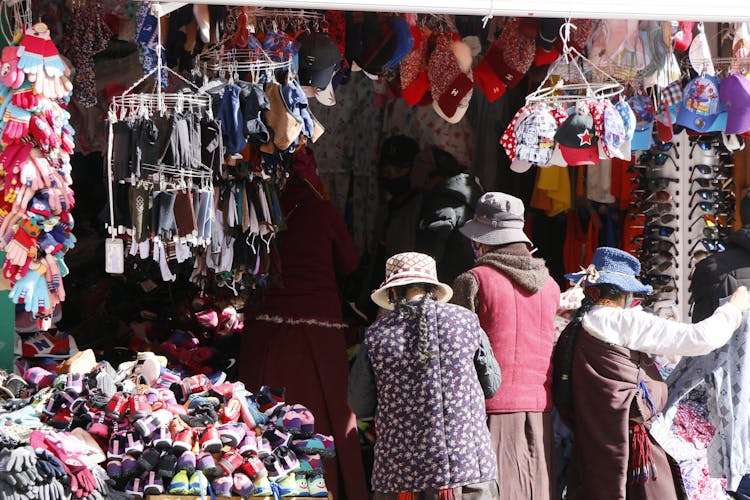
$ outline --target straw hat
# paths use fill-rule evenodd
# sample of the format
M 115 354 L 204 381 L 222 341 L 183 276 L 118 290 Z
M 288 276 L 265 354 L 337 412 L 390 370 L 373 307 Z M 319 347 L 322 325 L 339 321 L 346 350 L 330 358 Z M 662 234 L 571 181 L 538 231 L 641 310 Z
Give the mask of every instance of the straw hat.
M 453 292 L 451 287 L 438 281 L 435 260 L 427 255 L 415 252 L 407 252 L 394 255 L 386 261 L 386 278 L 381 287 L 372 293 L 371 298 L 378 306 L 388 310 L 394 310 L 394 304 L 390 303 L 388 293 L 390 288 L 413 284 L 431 284 L 436 286 L 435 296 L 439 302 L 447 302 L 452 298 Z

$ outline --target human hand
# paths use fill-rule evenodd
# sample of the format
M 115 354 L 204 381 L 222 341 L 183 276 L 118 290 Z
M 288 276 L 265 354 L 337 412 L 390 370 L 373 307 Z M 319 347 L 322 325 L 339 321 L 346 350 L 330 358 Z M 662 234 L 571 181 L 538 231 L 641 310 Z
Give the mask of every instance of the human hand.
M 728 302 L 733 304 L 737 307 L 743 312 L 750 309 L 750 294 L 746 286 L 741 286 L 735 290 L 735 291 L 730 297 Z

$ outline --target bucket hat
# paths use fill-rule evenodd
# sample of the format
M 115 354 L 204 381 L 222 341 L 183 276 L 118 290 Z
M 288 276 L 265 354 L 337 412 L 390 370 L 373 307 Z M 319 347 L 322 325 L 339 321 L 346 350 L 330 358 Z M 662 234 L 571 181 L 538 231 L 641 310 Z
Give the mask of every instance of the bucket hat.
M 524 206 L 521 200 L 505 193 L 499 192 L 488 192 L 481 196 L 476 205 L 474 217 L 458 229 L 466 237 L 481 244 L 492 245 L 502 245 L 519 242 L 532 244 L 523 230 L 524 224 Z
M 592 261 L 588 268 L 578 273 L 566 274 L 564 278 L 577 283 L 581 283 L 584 287 L 593 285 L 610 284 L 615 285 L 623 291 L 629 293 L 649 294 L 653 291 L 652 286 L 642 284 L 636 277 L 640 272 L 640 262 L 630 254 L 622 250 L 609 247 L 598 247 L 595 252 Z
M 379 288 L 371 294 L 372 300 L 379 306 L 388 310 L 393 310 L 395 305 L 389 302 L 388 292 L 390 288 L 418 283 L 436 285 L 436 297 L 439 302 L 447 302 L 452 298 L 453 292 L 451 287 L 438 281 L 435 260 L 427 255 L 415 252 L 405 252 L 390 257 L 386 263 L 386 278 Z

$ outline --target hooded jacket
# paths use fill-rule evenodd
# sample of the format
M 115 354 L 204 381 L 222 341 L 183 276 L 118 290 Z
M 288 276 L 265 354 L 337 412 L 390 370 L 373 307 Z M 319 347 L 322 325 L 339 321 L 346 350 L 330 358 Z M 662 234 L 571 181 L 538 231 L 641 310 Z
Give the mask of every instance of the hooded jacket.
M 471 242 L 459 233 L 458 229 L 473 216 L 473 208 L 482 193 L 482 189 L 470 173 L 462 173 L 448 178 L 435 188 L 425 194 L 423 199 L 416 242 L 416 251 L 427 254 L 436 259 L 439 280 L 450 284 L 458 275 L 472 267 L 474 260 Z
M 550 276 L 544 260 L 532 256 L 523 243 L 510 245 L 486 254 L 477 260 L 476 266 L 456 279 L 453 286 L 454 291 L 453 302 L 476 312 L 480 320 L 480 324 L 488 336 L 494 353 L 503 374 L 503 385 L 494 397 L 486 401 L 486 413 L 535 412 L 551 411 L 551 362 L 554 343 L 554 321 L 560 300 L 560 288 Z
M 721 298 L 729 296 L 740 286 L 750 286 L 750 226 L 746 226 L 731 234 L 725 251 L 708 257 L 697 264 L 692 281 L 691 288 L 694 303 L 692 317 L 692 322 L 698 322 L 710 316 L 718 306 Z

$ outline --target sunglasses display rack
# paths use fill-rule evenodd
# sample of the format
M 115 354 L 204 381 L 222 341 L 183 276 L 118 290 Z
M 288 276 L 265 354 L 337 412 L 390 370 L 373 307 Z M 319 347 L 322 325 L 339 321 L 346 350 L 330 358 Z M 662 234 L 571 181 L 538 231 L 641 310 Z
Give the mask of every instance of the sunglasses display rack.
M 681 321 L 690 321 L 690 282 L 696 263 L 707 256 L 724 250 L 725 241 L 733 224 L 734 205 L 733 156 L 724 146 L 720 138 L 690 137 L 683 131 L 667 143 L 656 144 L 649 151 L 637 153 L 630 172 L 635 172 L 628 221 L 631 227 L 642 229 L 641 234 L 633 238 L 634 252 L 641 262 L 641 280 L 654 288 L 654 292 L 643 299 L 643 305 L 660 316 Z
M 688 173 L 686 197 L 687 251 L 686 257 L 688 277 L 689 281 L 697 263 L 711 254 L 723 251 L 728 237 L 734 224 L 735 202 L 734 163 L 733 154 L 727 150 L 720 136 L 718 139 L 696 138 L 690 140 L 686 161 Z M 687 303 L 692 304 L 690 296 Z
M 643 300 L 643 306 L 653 309 L 654 313 L 663 317 L 679 319 L 681 315 L 679 307 L 681 302 L 680 291 L 684 288 L 679 261 L 682 240 L 680 230 L 685 219 L 681 211 L 681 198 L 683 191 L 682 173 L 684 169 L 679 162 L 682 157 L 680 150 L 682 142 L 678 137 L 672 142 L 655 145 L 648 151 L 637 153 L 630 171 L 635 173 L 628 220 L 631 227 L 643 231 L 631 241 L 636 247 L 636 255 L 641 262 L 641 281 L 652 286 L 655 291 Z

